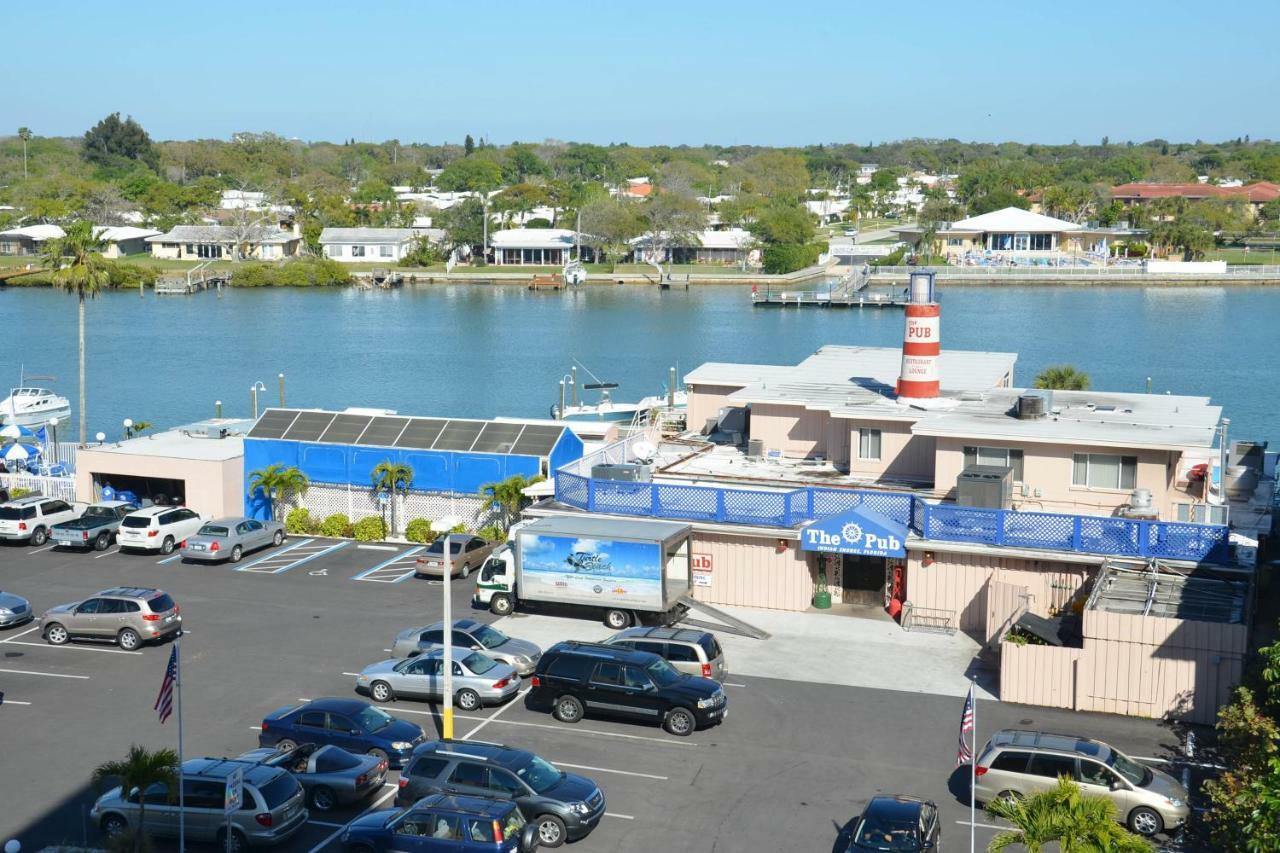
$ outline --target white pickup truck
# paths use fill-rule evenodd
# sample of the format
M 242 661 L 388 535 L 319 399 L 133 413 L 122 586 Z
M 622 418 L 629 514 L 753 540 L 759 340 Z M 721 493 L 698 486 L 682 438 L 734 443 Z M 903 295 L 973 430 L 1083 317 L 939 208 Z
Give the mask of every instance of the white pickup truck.
M 82 503 L 70 503 L 61 499 L 39 496 L 26 496 L 0 505 L 0 539 L 15 541 L 27 541 L 35 547 L 43 546 L 48 539 L 52 525 L 79 518 L 87 506 Z

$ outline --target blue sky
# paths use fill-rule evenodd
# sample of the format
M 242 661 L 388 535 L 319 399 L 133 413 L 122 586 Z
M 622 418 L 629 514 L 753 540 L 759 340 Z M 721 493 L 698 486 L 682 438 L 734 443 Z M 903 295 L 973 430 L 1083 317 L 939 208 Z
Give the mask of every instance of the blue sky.
M 227 137 L 236 130 L 271 131 L 310 140 L 460 141 L 467 132 L 501 143 L 553 138 L 595 142 L 760 144 L 859 143 L 916 137 L 1057 142 L 1165 138 L 1173 140 L 1280 137 L 1280 63 L 1267 44 L 1280 29 L 1280 2 L 1252 0 L 1226 4 L 1170 2 L 909 2 L 607 2 L 286 2 L 132 2 L 123 4 L 45 1 L 4 4 L 5 37 L 0 59 L 7 123 L 50 135 L 78 134 L 113 110 L 133 115 L 157 138 Z

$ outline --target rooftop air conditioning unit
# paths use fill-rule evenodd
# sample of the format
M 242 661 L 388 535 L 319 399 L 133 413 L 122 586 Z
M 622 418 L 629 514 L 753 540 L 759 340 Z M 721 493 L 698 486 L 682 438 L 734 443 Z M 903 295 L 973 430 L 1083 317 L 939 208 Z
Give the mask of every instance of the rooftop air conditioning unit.
M 1019 395 L 1015 410 L 1015 416 L 1019 419 L 1027 420 L 1047 417 L 1052 406 L 1052 392 L 1045 390 L 1029 390 Z
M 971 465 L 962 470 L 957 479 L 957 496 L 956 503 L 961 506 L 1000 509 L 1009 509 L 1012 502 L 1013 476 L 1013 468 L 1009 466 Z
M 748 441 L 747 457 L 754 459 L 758 459 L 763 457 L 765 453 L 764 440 L 753 438 Z
M 634 482 L 651 482 L 652 474 L 650 466 L 642 464 L 630 463 L 604 463 L 592 465 L 591 474 L 593 479 L 629 481 Z
M 220 439 L 225 438 L 229 435 L 229 430 L 225 427 L 214 425 L 209 425 L 206 429 L 206 434 L 208 438 Z

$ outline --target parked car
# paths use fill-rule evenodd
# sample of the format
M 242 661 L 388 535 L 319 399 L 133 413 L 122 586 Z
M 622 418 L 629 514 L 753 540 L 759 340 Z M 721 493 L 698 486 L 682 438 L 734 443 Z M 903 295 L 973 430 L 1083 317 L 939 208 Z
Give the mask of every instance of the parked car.
M 0 539 L 15 541 L 26 541 L 34 547 L 43 546 L 48 539 L 50 530 L 54 525 L 75 519 L 84 511 L 86 505 L 71 503 L 59 499 L 37 496 L 26 496 L 0 505 Z
M 105 551 L 114 540 L 123 518 L 140 508 L 137 504 L 125 501 L 104 501 L 88 506 L 79 517 L 53 525 L 50 531 L 49 539 L 58 546 Z
M 283 769 L 231 759 L 201 758 L 187 761 L 182 764 L 185 835 L 189 841 L 215 842 L 225 850 L 240 853 L 249 846 L 271 846 L 283 842 L 303 827 L 309 818 L 302 785 Z M 145 830 L 153 836 L 177 837 L 180 811 L 176 795 L 165 783 L 154 783 L 141 792 L 136 788 L 128 792 L 117 786 L 97 799 L 90 812 L 91 818 L 106 836 L 116 836 L 136 829 L 141 804 L 145 801 Z M 226 779 L 237 767 L 243 771 L 242 808 L 231 814 L 231 844 L 227 844 L 224 810 Z
M 117 534 L 117 541 L 121 548 L 155 551 L 168 555 L 190 536 L 198 532 L 204 522 L 203 518 L 191 509 L 184 507 L 152 506 L 129 514 L 122 521 Z
M 525 822 L 518 807 L 508 800 L 463 796 L 432 795 L 403 810 L 385 810 L 364 814 L 351 821 L 342 832 L 341 841 L 346 853 L 385 853 L 389 851 L 410 851 L 416 853 L 532 853 L 538 846 L 532 825 Z
M 217 519 L 203 524 L 195 534 L 186 537 L 182 544 L 181 551 L 184 560 L 215 561 L 227 560 L 233 563 L 239 562 L 245 553 L 262 548 L 281 545 L 286 537 L 283 523 L 272 520 L 263 521 L 242 517 Z
M 46 611 L 40 618 L 41 634 L 50 645 L 62 645 L 74 638 L 114 640 L 123 650 L 135 650 L 143 643 L 163 639 L 181 632 L 182 619 L 179 607 L 170 595 L 158 589 L 138 587 L 119 587 L 105 590 L 85 600 L 57 606 Z
M 604 644 L 653 653 L 664 659 L 679 671 L 723 682 L 728 675 L 728 671 L 723 652 L 714 634 L 704 631 L 663 627 L 632 627 L 624 630 L 605 640 Z
M 936 805 L 932 802 L 906 796 L 878 796 L 871 799 L 859 817 L 853 822 L 848 834 L 840 840 L 849 842 L 842 849 L 850 852 L 867 850 L 897 853 L 913 853 L 937 849 L 941 838 L 940 822 Z
M 24 598 L 18 595 L 0 590 L 0 628 L 7 628 L 24 624 L 34 619 L 34 613 L 28 601 Z
M 397 697 L 431 699 L 441 699 L 444 693 L 444 651 L 441 647 L 411 658 L 384 660 L 366 667 L 355 679 L 356 691 L 368 694 L 379 703 L 390 701 Z M 507 701 L 517 693 L 523 683 L 514 668 L 464 646 L 452 649 L 452 684 L 454 704 L 466 711 L 476 710 L 486 704 L 497 704 Z
M 452 576 L 467 578 L 471 571 L 479 568 L 499 543 L 489 541 L 477 536 L 459 535 L 452 536 L 450 551 L 450 563 Z M 439 537 L 424 551 L 419 553 L 415 561 L 415 577 L 444 577 L 444 537 Z
M 425 743 L 415 749 L 413 759 L 402 772 L 396 805 L 406 806 L 429 794 L 444 792 L 511 799 L 518 805 L 525 819 L 535 826 L 539 845 L 551 848 L 586 837 L 600 821 L 606 810 L 605 798 L 598 785 L 589 778 L 565 772 L 531 752 L 494 743 L 437 740 Z
M 377 756 L 354 754 L 336 746 L 305 743 L 291 749 L 261 748 L 241 754 L 237 760 L 252 762 L 285 770 L 290 773 L 301 783 L 311 807 L 320 812 L 329 812 L 338 806 L 357 803 L 381 789 L 388 769 L 387 761 Z
M 400 769 L 411 754 L 414 746 L 425 741 L 423 730 L 416 724 L 398 719 L 362 700 L 345 698 L 322 698 L 278 709 L 267 715 L 262 722 L 259 738 L 259 746 L 290 750 L 302 742 L 338 746 L 351 752 L 367 754 L 387 761 L 390 769 Z
M 673 735 L 688 736 L 696 730 L 721 723 L 727 712 L 727 699 L 721 686 L 713 680 L 680 673 L 658 655 L 600 644 L 567 641 L 556 644 L 544 654 L 533 677 L 527 699 L 532 707 L 550 708 L 556 719 L 568 723 L 578 723 L 588 711 L 656 722 Z
M 513 638 L 487 624 L 470 618 L 453 620 L 452 643 L 455 648 L 464 648 L 482 652 L 486 655 L 511 666 L 523 677 L 533 672 L 542 653 L 538 646 L 530 642 Z M 394 657 L 411 657 L 426 651 L 444 646 L 444 622 L 438 622 L 424 627 L 408 629 L 399 633 L 393 642 L 392 653 Z
M 975 798 L 984 803 L 1000 798 L 1026 796 L 1053 788 L 1062 774 L 1076 781 L 1087 794 L 1105 797 L 1115 803 L 1119 820 L 1135 833 L 1148 837 L 1183 826 L 1189 814 L 1188 794 L 1179 782 L 1166 773 L 1138 763 L 1103 742 L 1081 737 L 1015 730 L 1002 730 L 994 733 L 977 759 Z

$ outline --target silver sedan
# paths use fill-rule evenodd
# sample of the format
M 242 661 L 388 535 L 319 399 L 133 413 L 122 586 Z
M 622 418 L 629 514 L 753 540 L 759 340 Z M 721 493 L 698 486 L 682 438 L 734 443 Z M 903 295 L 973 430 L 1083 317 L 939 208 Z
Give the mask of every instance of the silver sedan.
M 442 699 L 444 690 L 444 661 L 442 648 L 412 658 L 384 660 L 366 667 L 356 678 L 356 691 L 369 694 L 376 702 L 387 702 L 399 696 L 407 698 Z M 487 703 L 501 703 L 516 695 L 521 685 L 521 678 L 510 665 L 498 662 L 484 654 L 463 648 L 454 648 L 452 666 L 454 702 L 461 710 L 472 711 Z
M 286 538 L 283 524 L 273 520 L 262 521 L 243 517 L 218 519 L 207 522 L 194 534 L 184 541 L 181 549 L 182 559 L 211 562 L 222 561 L 239 562 L 245 553 L 268 546 L 279 546 Z
M 24 598 L 12 593 L 0 591 L 0 627 L 10 627 L 20 625 L 30 621 L 35 617 L 29 602 Z
M 382 787 L 388 767 L 387 759 L 369 755 L 355 755 L 337 746 L 303 743 L 291 749 L 260 748 L 242 754 L 237 758 L 287 770 L 302 786 L 312 807 L 317 811 L 328 812 L 338 806 L 356 803 L 366 798 Z

